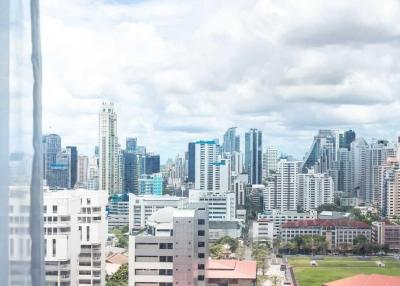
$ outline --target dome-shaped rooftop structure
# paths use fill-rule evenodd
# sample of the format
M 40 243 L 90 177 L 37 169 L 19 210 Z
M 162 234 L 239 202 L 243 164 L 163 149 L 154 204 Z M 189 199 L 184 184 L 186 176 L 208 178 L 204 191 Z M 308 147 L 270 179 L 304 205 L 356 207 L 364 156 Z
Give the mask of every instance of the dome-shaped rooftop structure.
M 173 215 L 175 211 L 175 208 L 171 207 L 166 207 L 157 211 L 151 215 L 148 219 L 148 223 L 168 223 L 173 222 Z

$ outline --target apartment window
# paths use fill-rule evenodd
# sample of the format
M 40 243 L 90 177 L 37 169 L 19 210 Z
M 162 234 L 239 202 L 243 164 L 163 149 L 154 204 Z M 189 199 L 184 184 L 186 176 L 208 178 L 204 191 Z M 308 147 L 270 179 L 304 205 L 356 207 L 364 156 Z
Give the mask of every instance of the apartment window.
M 205 242 L 198 242 L 198 247 L 204 247 L 205 246 Z
M 90 205 L 91 203 L 91 199 L 89 198 L 87 198 L 87 205 Z
M 55 257 L 56 255 L 56 239 L 52 239 L 52 256 Z
M 198 258 L 204 258 L 205 257 L 204 253 L 198 253 Z
M 82 240 L 82 228 L 80 225 L 79 228 L 78 227 L 80 234 L 80 240 Z
M 160 249 L 173 249 L 173 244 L 171 243 L 160 243 L 159 248 Z
M 198 281 L 204 281 L 204 275 L 198 275 Z
M 203 219 L 198 219 L 198 225 L 204 225 L 205 224 L 205 220 Z
M 86 238 L 88 242 L 90 239 L 90 228 L 88 225 L 86 228 Z
M 199 230 L 198 232 L 198 236 L 205 236 L 205 231 L 203 230 Z
M 160 262 L 173 262 L 173 257 L 171 256 L 160 256 L 159 259 Z
M 56 214 L 58 209 L 57 206 L 58 205 L 53 205 L 52 210 L 54 214 Z
M 203 264 L 198 264 L 198 270 L 204 270 L 205 269 L 205 265 Z
M 44 206 L 44 208 L 43 212 L 46 213 L 47 213 L 47 206 Z

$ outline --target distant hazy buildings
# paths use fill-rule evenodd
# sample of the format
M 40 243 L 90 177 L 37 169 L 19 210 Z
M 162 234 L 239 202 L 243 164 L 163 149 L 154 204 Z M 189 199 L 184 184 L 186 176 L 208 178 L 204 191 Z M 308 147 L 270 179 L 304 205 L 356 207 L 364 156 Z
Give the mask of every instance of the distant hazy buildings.
M 142 195 L 162 195 L 163 193 L 163 180 L 161 172 L 156 174 L 149 175 L 143 174 L 139 179 L 139 194 Z
M 85 155 L 78 155 L 78 160 L 77 169 L 78 167 L 77 174 L 77 183 L 79 187 L 87 188 L 88 179 L 89 165 L 89 157 Z
M 256 129 L 250 129 L 250 131 L 245 133 L 245 169 L 249 176 L 249 183 L 254 184 L 262 184 L 262 132 Z
M 61 152 L 61 138 L 59 135 L 55 134 L 48 134 L 43 136 L 43 166 L 44 170 L 43 171 L 44 179 L 47 179 L 49 169 L 50 169 L 51 165 L 55 164 L 56 162 L 56 158 L 58 153 Z
M 267 147 L 264 154 L 263 155 L 263 178 L 267 178 L 275 174 L 278 168 L 278 150 L 274 147 L 271 146 Z
M 240 136 L 236 134 L 237 127 L 230 127 L 225 133 L 223 139 L 223 144 L 222 149 L 224 153 L 227 153 L 240 152 Z
M 145 174 L 150 175 L 156 173 L 160 173 L 160 156 L 156 154 L 149 154 L 149 153 L 145 155 Z
M 103 102 L 99 115 L 99 181 L 100 189 L 105 190 L 110 194 L 120 193 L 122 188 L 120 161 L 120 154 L 117 133 L 117 115 L 114 109 L 113 103 L 109 103 Z
M 196 144 L 195 142 L 192 142 L 188 143 L 188 182 L 195 183 L 196 165 L 196 160 L 195 162 L 196 156 Z

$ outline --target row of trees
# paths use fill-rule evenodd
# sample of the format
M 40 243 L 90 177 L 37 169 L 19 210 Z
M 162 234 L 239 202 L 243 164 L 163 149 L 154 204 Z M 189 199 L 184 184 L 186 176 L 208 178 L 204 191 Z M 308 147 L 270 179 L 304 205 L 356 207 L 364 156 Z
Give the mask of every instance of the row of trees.
M 324 236 L 297 236 L 288 242 L 282 245 L 278 244 L 281 252 L 289 254 L 301 254 L 312 255 L 319 254 L 326 255 L 327 252 L 343 254 L 344 255 L 348 254 L 367 255 L 385 254 L 389 252 L 389 246 L 372 243 L 364 236 L 360 235 L 354 239 L 352 244 L 339 244 L 336 249 L 330 249 L 329 245 Z

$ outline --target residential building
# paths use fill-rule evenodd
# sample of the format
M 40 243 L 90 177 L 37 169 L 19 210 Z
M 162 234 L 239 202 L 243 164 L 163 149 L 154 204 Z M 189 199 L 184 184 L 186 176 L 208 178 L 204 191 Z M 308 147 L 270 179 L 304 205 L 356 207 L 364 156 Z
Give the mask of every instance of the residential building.
M 209 141 L 199 141 L 195 142 L 195 188 L 201 190 L 214 190 L 214 170 L 213 163 L 218 163 L 218 146 L 214 140 Z
M 371 231 L 370 226 L 366 223 L 359 221 L 348 219 L 318 219 L 314 220 L 295 221 L 284 223 L 281 227 L 281 239 L 283 242 L 287 242 L 297 236 L 302 236 L 306 235 L 315 236 L 324 236 L 328 244 L 328 249 L 334 249 L 341 245 L 348 244 L 352 244 L 354 239 L 361 234 L 369 240 L 371 239 Z
M 300 170 L 301 165 L 301 161 L 290 160 L 286 159 L 280 159 L 278 163 L 278 169 L 277 173 L 272 176 L 267 183 L 267 186 L 264 193 L 264 206 L 265 210 L 279 209 L 283 211 L 290 210 L 297 210 L 298 202 L 298 189 L 299 191 L 298 177 Z
M 189 202 L 192 203 L 204 202 L 208 204 L 209 218 L 210 221 L 217 220 L 227 221 L 231 221 L 236 219 L 236 198 L 235 193 L 226 191 L 209 191 L 193 189 L 189 191 Z
M 232 182 L 233 186 L 231 189 L 235 192 L 236 198 L 236 206 L 239 207 L 243 207 L 245 206 L 246 194 L 246 190 L 248 186 L 248 175 L 246 174 L 241 173 L 234 177 Z
M 109 231 L 115 228 L 120 228 L 129 225 L 129 196 L 126 194 L 115 194 L 110 197 L 108 201 L 108 225 Z
M 311 172 L 307 174 L 298 174 L 298 207 L 306 211 L 316 209 L 321 205 L 326 204 L 334 204 L 334 185 L 332 177 L 331 177 L 326 174 L 318 174 Z
M 379 194 L 377 197 L 377 203 L 380 210 L 382 216 L 390 218 L 395 218 L 400 216 L 400 164 L 397 158 L 388 158 L 386 162 L 379 167 L 379 175 L 378 179 L 380 187 L 379 190 Z
M 90 159 L 88 169 L 88 178 L 87 189 L 90 190 L 98 190 L 99 188 L 99 158 L 96 156 L 95 156 Z
M 129 285 L 135 286 L 146 285 L 205 285 L 206 279 L 206 272 L 208 260 L 208 221 L 205 209 L 197 208 L 178 209 L 167 207 L 154 213 L 148 218 L 145 231 L 138 233 L 131 233 L 129 240 Z
M 120 147 L 118 143 L 117 130 L 117 115 L 114 108 L 114 104 L 112 103 L 103 102 L 99 115 L 99 133 L 98 137 L 99 151 L 99 188 L 108 192 L 109 194 L 120 193 L 122 188 L 120 161 Z
M 44 192 L 44 225 L 46 285 L 105 285 L 105 249 L 107 229 L 107 222 L 105 212 L 107 200 L 107 193 L 104 191 L 90 191 L 82 189 L 78 189 L 73 191 L 64 190 Z
M 77 174 L 77 183 L 78 187 L 80 187 L 87 188 L 88 180 L 89 157 L 85 155 L 78 155 Z
M 165 195 L 161 196 L 149 195 L 139 195 L 129 194 L 129 215 L 130 231 L 135 230 L 142 229 L 145 227 L 147 219 L 155 212 L 166 207 L 183 208 L 188 205 L 188 198 L 184 197 L 180 197 Z
M 367 174 L 368 154 L 368 150 L 369 146 L 366 141 L 362 138 L 358 138 L 353 142 L 351 144 L 350 159 L 351 161 L 352 185 L 351 189 L 353 190 L 355 196 L 361 199 L 365 202 L 367 198 Z
M 249 184 L 262 184 L 262 132 L 256 129 L 251 129 L 245 133 L 245 169 L 249 176 Z
M 195 142 L 192 142 L 188 143 L 188 153 L 187 151 L 188 157 L 188 182 L 195 183 L 196 165 L 196 144 Z
M 161 173 L 155 173 L 157 174 L 147 175 L 142 175 L 139 179 L 139 194 L 142 195 L 162 195 L 163 193 L 163 178 Z
M 372 242 L 376 243 L 380 245 L 388 245 L 389 249 L 393 251 L 400 251 L 400 224 L 393 223 L 387 220 L 388 221 L 378 221 L 372 223 L 372 227 L 371 236 Z
M 218 260 L 210 259 L 208 264 L 207 275 L 207 285 L 210 286 L 232 285 L 245 286 L 256 286 L 257 274 L 257 268 L 256 261 L 238 260 Z

